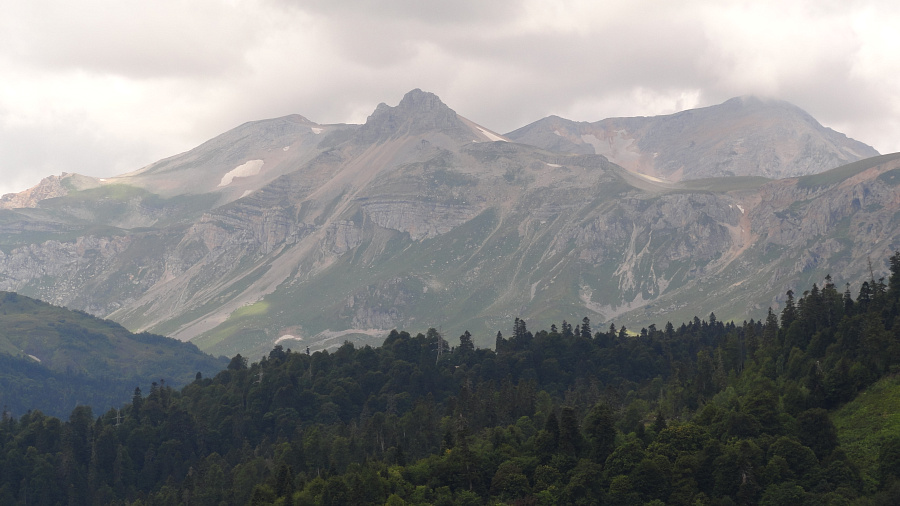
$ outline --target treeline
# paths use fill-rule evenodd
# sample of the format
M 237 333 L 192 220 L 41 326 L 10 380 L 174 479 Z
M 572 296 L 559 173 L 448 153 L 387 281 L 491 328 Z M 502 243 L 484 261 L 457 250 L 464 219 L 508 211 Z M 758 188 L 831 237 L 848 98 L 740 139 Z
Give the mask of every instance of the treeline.
M 532 333 L 520 319 L 506 337 L 498 333 L 495 350 L 476 349 L 468 332 L 451 346 L 434 328 L 418 336 L 393 330 L 380 348 L 343 346 L 332 352 L 300 353 L 278 347 L 252 366 L 239 354 L 214 378 L 200 378 L 179 391 L 157 383 L 146 394 L 136 389 L 131 404 L 96 417 L 88 407 L 76 407 L 66 423 L 33 411 L 16 419 L 4 414 L 0 429 L 0 504 L 284 504 L 711 504 L 900 504 L 900 440 L 872 455 L 876 475 L 862 474 L 841 448 L 829 412 L 900 365 L 900 253 L 890 258 L 890 280 L 865 280 L 856 296 L 838 290 L 829 279 L 796 297 L 790 291 L 783 311 L 737 325 L 718 321 L 714 314 L 676 326 L 642 328 L 637 336 L 615 325 L 596 332 L 588 319 Z

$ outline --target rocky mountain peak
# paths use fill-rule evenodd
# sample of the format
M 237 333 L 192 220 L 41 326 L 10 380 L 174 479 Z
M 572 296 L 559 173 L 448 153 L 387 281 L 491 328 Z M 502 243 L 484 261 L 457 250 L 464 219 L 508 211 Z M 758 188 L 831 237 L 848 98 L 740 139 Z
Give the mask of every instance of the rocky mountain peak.
M 405 94 L 398 106 L 392 107 L 383 103 L 379 104 L 360 129 L 358 135 L 359 141 L 365 143 L 381 142 L 406 135 L 414 135 L 432 132 L 439 132 L 460 140 L 471 140 L 472 132 L 456 113 L 441 101 L 435 94 L 415 89 Z
M 406 93 L 397 106 L 399 109 L 406 110 L 434 111 L 443 110 L 450 111 L 449 107 L 444 104 L 437 95 L 430 92 L 426 92 L 416 88 Z

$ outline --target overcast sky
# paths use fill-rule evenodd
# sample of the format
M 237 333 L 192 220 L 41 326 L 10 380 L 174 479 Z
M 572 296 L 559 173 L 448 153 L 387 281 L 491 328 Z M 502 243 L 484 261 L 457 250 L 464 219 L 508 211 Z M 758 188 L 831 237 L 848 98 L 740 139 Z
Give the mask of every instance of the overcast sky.
M 246 121 L 297 113 L 319 123 L 362 123 L 381 101 L 393 106 L 413 87 L 433 92 L 458 113 L 501 134 L 552 114 L 575 120 L 596 121 L 608 117 L 664 114 L 720 103 L 734 96 L 754 94 L 784 99 L 805 109 L 823 124 L 875 147 L 882 153 L 900 151 L 900 3 L 892 0 L 604 1 L 455 0 L 447 3 L 416 0 L 154 0 L 0 0 L 0 193 L 23 190 L 48 175 L 71 171 L 100 177 L 126 172 L 188 149 Z

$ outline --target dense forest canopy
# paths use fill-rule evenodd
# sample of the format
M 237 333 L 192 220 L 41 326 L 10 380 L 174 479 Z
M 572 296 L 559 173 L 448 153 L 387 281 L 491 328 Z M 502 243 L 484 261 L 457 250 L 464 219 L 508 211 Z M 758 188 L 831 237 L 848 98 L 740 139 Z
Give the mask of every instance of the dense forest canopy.
M 714 313 L 679 325 L 651 325 L 634 334 L 623 328 L 593 329 L 589 318 L 533 332 L 518 318 L 507 335 L 497 332 L 495 350 L 475 348 L 468 331 L 452 344 L 434 329 L 419 335 L 393 330 L 379 349 L 346 344 L 332 352 L 298 352 L 277 347 L 255 364 L 238 355 L 215 377 L 197 379 L 180 390 L 156 383 L 147 392 L 135 389 L 131 404 L 97 415 L 87 406 L 76 407 L 65 422 L 33 410 L 17 418 L 4 413 L 0 427 L 0 504 L 130 504 L 139 505 L 298 504 L 624 504 L 900 504 L 900 432 L 887 434 L 871 452 L 847 452 L 834 420 L 835 411 L 875 382 L 890 381 L 900 364 L 900 252 L 890 258 L 891 278 L 865 281 L 857 294 L 838 289 L 829 278 L 799 295 L 789 292 L 782 312 L 740 324 L 719 321 Z

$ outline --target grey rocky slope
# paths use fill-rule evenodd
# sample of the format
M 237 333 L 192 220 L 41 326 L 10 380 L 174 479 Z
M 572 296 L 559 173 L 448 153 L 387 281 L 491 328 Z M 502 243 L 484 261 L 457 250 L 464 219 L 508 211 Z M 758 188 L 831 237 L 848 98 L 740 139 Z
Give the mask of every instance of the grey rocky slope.
M 558 152 L 602 154 L 615 163 L 633 171 L 671 181 L 730 176 L 762 176 L 770 178 L 792 177 L 816 173 L 879 154 L 874 148 L 821 125 L 811 116 L 796 106 L 783 101 L 746 96 L 731 99 L 720 105 L 684 111 L 670 115 L 650 117 L 613 118 L 595 122 L 576 122 L 553 116 L 541 120 L 506 134 L 509 139 Z
M 292 348 L 324 348 L 349 340 L 377 343 L 395 326 L 415 331 L 438 327 L 450 338 L 468 329 L 484 347 L 517 316 L 542 326 L 589 317 L 598 325 L 613 320 L 630 328 L 685 319 L 714 310 L 720 319 L 759 317 L 789 289 L 801 287 L 830 273 L 838 283 L 868 272 L 867 257 L 878 263 L 900 245 L 896 219 L 900 165 L 897 156 L 876 157 L 818 175 L 772 181 L 758 177 L 734 177 L 669 183 L 629 171 L 596 154 L 563 154 L 509 141 L 454 113 L 434 95 L 414 89 L 395 108 L 380 104 L 364 125 L 317 125 L 298 116 L 250 123 L 185 154 L 165 160 L 139 172 L 90 185 L 66 186 L 64 195 L 35 202 L 34 207 L 0 210 L 0 287 L 115 319 L 134 331 L 146 329 L 192 341 L 215 354 L 261 353 L 276 343 Z

